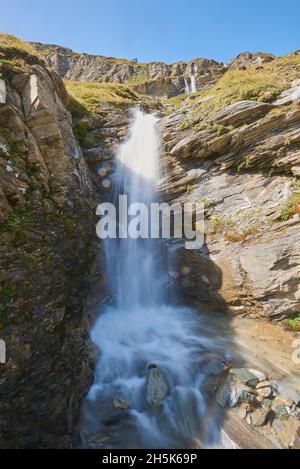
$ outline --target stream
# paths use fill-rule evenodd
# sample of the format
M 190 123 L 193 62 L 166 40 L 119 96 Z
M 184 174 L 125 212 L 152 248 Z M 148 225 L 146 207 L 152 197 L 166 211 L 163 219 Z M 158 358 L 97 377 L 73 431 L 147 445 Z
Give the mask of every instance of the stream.
M 125 221 L 119 225 L 119 238 L 103 240 L 106 257 L 105 267 L 112 300 L 103 306 L 92 329 L 91 338 L 100 351 L 96 366 L 94 381 L 82 407 L 81 431 L 86 447 L 131 448 L 235 448 L 235 443 L 221 430 L 225 412 L 217 405 L 212 394 L 214 380 L 225 368 L 227 363 L 237 363 L 242 366 L 244 362 L 257 361 L 247 338 L 241 332 L 240 339 L 235 339 L 235 332 L 241 323 L 236 326 L 216 315 L 213 320 L 193 309 L 178 305 L 176 292 L 170 287 L 168 273 L 173 256 L 158 239 L 133 239 L 121 236 L 126 230 Z M 127 195 L 129 205 L 142 202 L 148 207 L 157 200 L 157 188 L 161 177 L 160 160 L 159 119 L 136 109 L 128 136 L 117 152 L 117 167 L 113 181 L 113 203 L 118 207 L 119 195 Z M 243 323 L 242 330 L 247 330 L 247 324 Z

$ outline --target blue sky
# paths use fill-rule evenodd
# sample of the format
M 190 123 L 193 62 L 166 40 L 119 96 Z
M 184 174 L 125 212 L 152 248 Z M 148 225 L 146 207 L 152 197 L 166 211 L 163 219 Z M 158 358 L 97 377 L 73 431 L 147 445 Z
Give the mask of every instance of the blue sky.
M 200 57 L 214 58 L 225 62 L 242 51 L 268 51 L 280 56 L 300 48 L 300 0 L 140 0 L 0 0 L 0 31 L 18 35 L 24 39 L 64 45 L 78 51 L 125 58 L 138 58 L 139 62 L 146 61 L 161 60 L 168 63 Z

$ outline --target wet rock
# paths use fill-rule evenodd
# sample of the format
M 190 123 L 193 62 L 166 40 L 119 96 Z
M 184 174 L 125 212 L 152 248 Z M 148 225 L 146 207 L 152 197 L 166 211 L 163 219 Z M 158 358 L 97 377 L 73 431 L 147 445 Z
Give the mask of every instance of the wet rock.
M 247 411 L 244 407 L 240 406 L 242 407 L 237 407 L 235 410 L 236 414 L 242 419 L 246 419 L 247 415 Z
M 229 64 L 228 64 L 230 68 L 234 68 L 241 69 L 249 67 L 251 65 L 259 64 L 267 62 L 269 62 L 275 59 L 275 55 L 259 52 L 254 53 L 248 52 L 247 51 L 239 54 L 231 60 L 230 60 Z
M 255 427 L 260 427 L 266 424 L 271 414 L 271 410 L 267 408 L 258 408 L 251 413 L 251 424 Z
M 146 383 L 146 399 L 149 404 L 153 406 L 159 405 L 164 398 L 165 398 L 168 393 L 168 386 L 162 373 L 157 366 L 153 367 L 153 365 L 149 370 L 148 368 Z
M 118 395 L 116 396 L 115 396 L 113 400 L 113 404 L 114 408 L 118 409 L 122 409 L 126 410 L 130 407 L 130 403 L 122 396 Z
M 254 387 L 258 384 L 259 380 L 260 379 L 251 372 L 251 371 L 246 368 L 233 368 L 230 370 L 230 374 L 231 374 L 239 380 L 245 385 L 247 386 Z

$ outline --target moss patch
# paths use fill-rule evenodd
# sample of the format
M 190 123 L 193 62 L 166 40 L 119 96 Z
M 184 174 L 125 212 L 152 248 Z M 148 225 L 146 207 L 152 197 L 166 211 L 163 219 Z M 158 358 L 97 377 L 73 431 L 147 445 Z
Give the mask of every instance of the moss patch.
M 65 85 L 68 92 L 71 96 L 74 99 L 89 112 L 95 114 L 101 111 L 104 106 L 110 106 L 118 108 L 122 108 L 134 105 L 139 99 L 138 95 L 127 86 L 119 84 L 103 83 L 78 82 L 70 81 L 65 81 Z
M 244 70 L 234 69 L 229 69 L 217 82 L 212 88 L 203 92 L 197 94 L 197 98 L 192 101 L 193 105 L 193 109 L 191 113 L 191 118 L 186 124 L 187 126 L 199 123 L 203 119 L 208 118 L 225 107 L 242 100 L 253 100 L 263 102 L 270 102 L 275 99 L 281 92 L 290 87 L 293 80 L 299 77 L 300 69 L 300 56 L 296 54 L 291 54 L 276 59 L 271 62 L 262 64 L 258 67 L 253 65 Z M 175 99 L 170 103 L 180 106 L 181 102 L 180 99 Z

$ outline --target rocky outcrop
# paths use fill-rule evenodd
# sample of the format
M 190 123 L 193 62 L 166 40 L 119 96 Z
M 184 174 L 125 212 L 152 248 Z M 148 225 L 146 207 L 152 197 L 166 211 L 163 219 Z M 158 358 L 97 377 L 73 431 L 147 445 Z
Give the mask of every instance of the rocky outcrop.
M 296 392 L 290 389 L 295 399 L 280 395 L 277 383 L 273 380 L 267 380 L 265 374 L 255 369 L 239 368 L 232 368 L 219 386 L 216 395 L 216 399 L 220 406 L 224 408 L 231 408 L 237 417 L 246 423 L 239 422 L 237 426 L 242 426 L 246 432 L 250 430 L 246 427 L 254 428 L 257 435 L 261 435 L 266 443 L 264 443 L 264 448 L 270 447 L 275 448 L 296 449 L 300 449 L 300 436 L 299 403 L 300 395 Z M 236 429 L 231 435 L 238 444 L 239 442 L 239 437 Z M 241 448 L 247 447 L 243 441 Z M 255 440 L 250 437 L 253 445 Z M 255 447 L 261 447 L 256 442 Z
M 71 118 L 66 108 L 67 96 L 60 78 L 46 69 L 38 58 L 37 63 L 25 63 L 22 69 L 16 68 L 7 61 L 0 70 L 0 219 L 1 256 L 0 267 L 0 338 L 6 342 L 7 363 L 0 368 L 0 448 L 26 448 L 69 447 L 73 445 L 81 399 L 88 390 L 93 373 L 94 357 L 89 347 L 88 318 L 84 313 L 84 299 L 92 281 L 90 270 L 93 262 L 94 212 L 91 178 L 80 148 L 73 134 Z
M 94 82 L 126 83 L 130 84 L 133 89 L 140 93 L 155 96 L 175 96 L 185 91 L 185 78 L 189 81 L 192 74 L 195 77 L 198 90 L 211 86 L 224 73 L 224 65 L 215 61 L 207 59 L 198 59 L 188 62 L 180 62 L 170 65 L 161 62 L 143 63 L 140 64 L 135 61 L 86 54 L 76 53 L 69 49 L 54 45 L 46 45 L 38 43 L 30 43 L 45 59 L 48 65 L 58 73 L 63 79 Z

